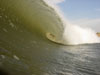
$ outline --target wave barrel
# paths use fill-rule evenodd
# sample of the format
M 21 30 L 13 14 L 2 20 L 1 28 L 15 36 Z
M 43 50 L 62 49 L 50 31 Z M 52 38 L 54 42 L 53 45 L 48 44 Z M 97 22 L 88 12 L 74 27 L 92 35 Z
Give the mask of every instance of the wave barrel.
M 41 59 L 46 59 L 46 57 L 44 56 L 46 49 L 52 50 L 53 49 L 51 45 L 49 45 L 50 41 L 46 38 L 46 34 L 49 33 L 53 35 L 57 38 L 55 39 L 61 39 L 62 34 L 64 29 L 62 25 L 63 24 L 53 8 L 49 7 L 43 0 L 0 0 L 0 73 L 2 73 L 3 69 L 5 73 L 7 72 L 8 74 L 13 75 L 32 75 L 32 73 L 36 73 L 36 75 L 38 75 L 42 73 L 43 71 L 40 70 L 45 63 L 43 65 L 40 60 Z M 49 52 L 47 53 L 50 53 L 46 55 L 48 55 L 51 53 Z

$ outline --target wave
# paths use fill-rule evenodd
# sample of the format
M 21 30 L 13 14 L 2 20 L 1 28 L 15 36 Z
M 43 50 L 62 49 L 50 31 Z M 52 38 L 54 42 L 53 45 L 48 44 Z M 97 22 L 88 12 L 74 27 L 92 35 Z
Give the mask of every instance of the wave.
M 12 75 L 34 75 L 39 75 L 43 74 L 50 73 L 50 75 L 57 74 L 57 75 L 62 73 L 58 72 L 63 69 L 64 69 L 63 65 L 65 66 L 67 61 L 69 66 L 66 66 L 65 69 L 68 69 L 68 73 L 69 71 L 73 73 L 73 64 L 72 66 L 73 61 L 76 61 L 76 59 L 72 61 L 72 58 L 71 60 L 69 59 L 74 57 L 73 53 L 71 53 L 68 51 L 75 50 L 80 50 L 80 46 L 65 46 L 68 47 L 63 49 L 62 50 L 62 46 L 56 45 L 59 44 L 67 45 L 72 44 L 78 44 L 82 43 L 82 39 L 83 33 L 85 37 L 87 35 L 88 35 L 87 40 L 91 37 L 90 42 L 92 38 L 93 40 L 97 42 L 99 41 L 94 39 L 99 39 L 96 36 L 94 31 L 93 31 L 89 29 L 84 29 L 78 26 L 74 26 L 67 23 L 62 14 L 58 8 L 54 6 L 50 6 L 51 4 L 49 5 L 42 0 L 0 0 L 0 62 L 1 70 L 3 67 L 3 69 Z M 62 51 L 65 50 L 67 49 L 68 52 Z M 65 58 L 69 58 L 68 59 L 65 61 Z M 59 70 L 55 70 L 59 68 L 57 67 L 60 67 Z M 52 42 L 49 41 L 49 40 L 54 41 Z M 57 43 L 55 45 L 53 42 Z M 80 40 L 81 42 L 79 42 L 79 38 Z M 79 52 L 75 51 L 78 53 L 81 53 Z M 63 59 L 64 57 L 64 61 L 63 63 Z M 67 70 L 65 70 L 66 72 L 67 74 Z M 87 43 L 85 42 L 83 42 L 83 43 Z M 80 62 L 80 64 L 79 67 L 81 64 Z M 77 70 L 76 73 L 78 72 Z M 64 40 L 65 38 L 65 42 Z
M 13 33 L 11 33 L 7 30 L 11 30 L 9 31 L 14 32 L 16 31 L 14 30 L 21 30 L 21 33 L 24 29 L 25 28 L 34 33 L 34 36 L 38 36 L 42 38 L 47 38 L 52 41 L 56 43 L 67 45 L 86 44 L 84 43 L 99 43 L 100 41 L 100 40 L 96 35 L 96 33 L 92 30 L 87 28 L 85 29 L 78 26 L 72 25 L 69 23 L 67 19 L 63 16 L 63 12 L 59 9 L 59 7 L 54 4 L 49 2 L 49 0 L 34 0 L 36 1 L 30 0 L 27 1 L 23 0 L 7 0 L 6 2 L 2 0 L 0 0 L 0 12 L 2 20 L 1 21 L 0 20 L 1 24 L 0 26 L 2 30 L 1 34 L 5 36 L 5 32 L 9 33 L 10 35 L 8 37 L 11 35 L 13 35 Z M 17 31 L 15 32 L 17 33 L 18 33 Z M 2 36 L 1 39 L 3 38 Z
M 59 16 L 61 20 L 63 23 L 63 25 L 62 25 L 64 28 L 64 33 L 63 31 L 62 35 L 63 33 L 62 40 L 56 40 L 56 36 L 55 39 L 50 34 L 48 38 L 50 39 L 48 40 L 54 41 L 52 42 L 60 43 L 66 45 L 74 45 L 92 43 L 100 43 L 100 39 L 96 34 L 96 32 L 89 28 L 83 28 L 77 25 L 73 25 L 67 21 L 67 19 L 61 14 L 63 14 L 57 5 L 54 4 L 48 0 L 44 0 L 47 4 L 53 8 Z

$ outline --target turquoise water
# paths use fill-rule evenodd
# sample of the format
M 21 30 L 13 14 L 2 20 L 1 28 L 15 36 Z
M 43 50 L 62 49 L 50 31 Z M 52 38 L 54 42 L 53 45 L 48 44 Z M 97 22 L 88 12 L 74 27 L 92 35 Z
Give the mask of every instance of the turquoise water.
M 53 42 L 47 39 L 46 34 L 48 32 L 54 35 L 56 35 L 55 36 L 57 40 L 61 39 L 64 27 L 61 25 L 63 24 L 58 16 L 55 12 L 55 10 L 50 7 L 41 0 L 0 0 L 0 71 L 3 72 L 3 71 L 9 75 L 55 75 L 99 75 L 100 73 L 100 67 L 99 65 L 100 59 L 99 55 L 100 51 L 100 44 L 83 45 L 71 46 L 64 46 Z

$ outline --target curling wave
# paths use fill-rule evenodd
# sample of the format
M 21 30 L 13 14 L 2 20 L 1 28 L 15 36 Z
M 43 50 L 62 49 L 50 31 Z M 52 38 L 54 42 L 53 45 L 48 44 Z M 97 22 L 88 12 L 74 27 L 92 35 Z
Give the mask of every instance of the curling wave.
M 47 35 L 48 39 L 54 42 L 66 45 L 73 45 L 81 44 L 85 44 L 89 43 L 87 44 L 92 43 L 100 43 L 100 39 L 96 34 L 96 32 L 89 28 L 83 28 L 77 25 L 72 25 L 69 23 L 65 21 L 67 21 L 66 18 L 61 14 L 63 14 L 57 5 L 54 4 L 48 0 L 44 0 L 47 4 L 53 8 L 59 16 L 61 20 L 63 23 L 63 25 L 62 25 L 64 28 L 64 33 L 63 31 L 62 35 L 63 33 L 62 40 L 56 40 L 57 37 L 55 37 L 50 34 Z

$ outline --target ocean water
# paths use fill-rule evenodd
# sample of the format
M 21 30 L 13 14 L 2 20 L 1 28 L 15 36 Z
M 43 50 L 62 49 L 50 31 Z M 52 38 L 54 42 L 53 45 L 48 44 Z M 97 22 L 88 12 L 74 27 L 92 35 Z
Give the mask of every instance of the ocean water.
M 90 43 L 100 43 L 100 38 L 97 36 L 95 31 L 90 28 L 84 28 L 78 25 L 71 24 L 71 23 L 67 21 L 69 20 L 65 17 L 64 17 L 63 13 L 59 7 L 59 5 L 58 7 L 56 3 L 55 5 L 55 1 L 53 4 L 52 0 L 51 1 L 49 0 L 44 0 L 47 5 L 49 5 L 49 7 L 53 8 L 58 16 L 59 16 L 63 24 L 61 25 L 64 27 L 63 36 L 62 34 L 62 39 L 59 41 L 55 39 L 54 41 L 54 39 L 50 39 L 49 37 L 49 39 L 55 42 L 56 42 L 66 45 L 76 45 Z
M 100 75 L 100 55 L 99 57 L 100 51 L 100 44 L 83 45 L 71 46 L 62 46 L 54 43 L 50 41 L 46 40 L 44 41 L 48 41 L 46 43 L 43 41 L 40 40 L 36 42 L 35 41 L 32 47 L 29 43 L 26 44 L 28 45 L 19 49 L 21 50 L 15 50 L 0 48 L 0 62 L 1 60 L 0 68 L 4 70 L 4 72 L 6 72 L 10 75 L 18 75 L 16 74 L 23 75 Z
M 99 42 L 98 44 L 93 43 L 93 44 L 73 45 L 63 45 L 58 42 L 58 40 L 61 40 L 63 35 L 64 30 L 63 23 L 61 19 L 54 9 L 48 5 L 42 0 L 0 0 L 0 72 L 1 74 L 0 75 L 100 75 L 100 59 L 99 55 L 100 51 L 100 46 Z M 52 34 L 54 41 L 48 40 L 46 36 L 47 32 L 48 33 Z M 56 37 L 56 41 L 55 39 Z

